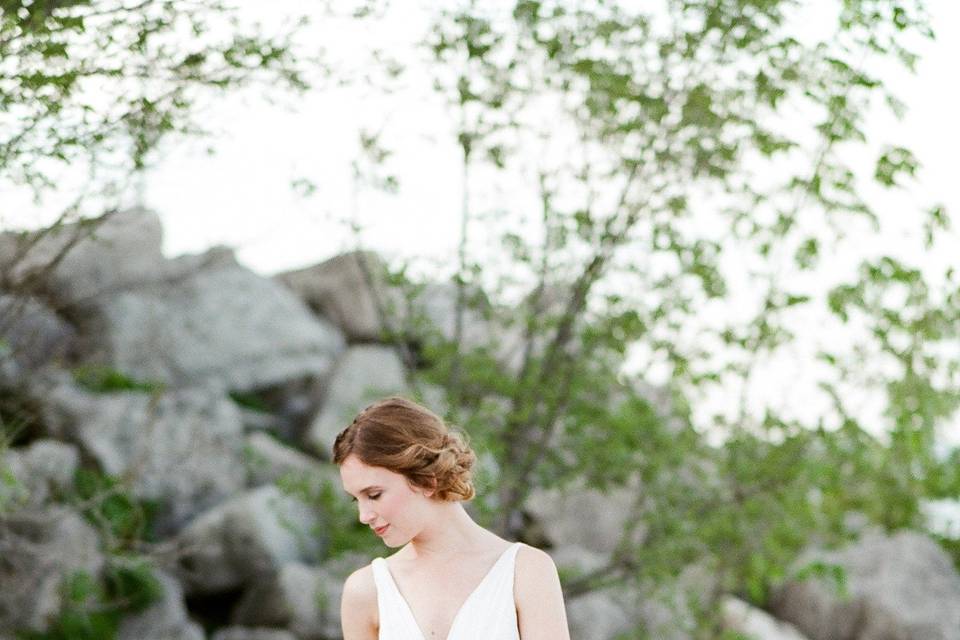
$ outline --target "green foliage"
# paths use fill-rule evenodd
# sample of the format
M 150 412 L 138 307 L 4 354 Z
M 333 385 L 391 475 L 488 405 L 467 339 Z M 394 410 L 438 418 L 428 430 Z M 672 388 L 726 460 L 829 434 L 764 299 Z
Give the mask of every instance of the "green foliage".
M 150 560 L 136 554 L 136 549 L 149 538 L 151 518 L 156 509 L 156 504 L 136 500 L 124 487 L 120 480 L 91 470 L 80 468 L 75 475 L 73 493 L 57 496 L 59 500 L 79 506 L 82 514 L 97 530 L 107 552 L 105 567 L 101 575 L 94 576 L 82 570 L 65 576 L 61 585 L 62 599 L 60 613 L 45 632 L 19 632 L 18 637 L 24 640 L 108 640 L 115 638 L 120 622 L 125 615 L 141 611 L 163 597 L 162 585 L 153 573 Z
M 230 391 L 229 396 L 236 404 L 243 408 L 262 413 L 270 413 L 271 409 L 263 399 L 257 394 L 253 392 Z
M 104 577 L 107 597 L 115 602 L 122 603 L 123 611 L 134 612 L 141 611 L 164 596 L 162 585 L 153 573 L 149 564 L 142 559 L 114 557 L 106 569 Z
M 26 498 L 25 491 L 17 477 L 14 474 L 7 461 L 6 457 L 8 446 L 4 434 L 0 431 L 0 517 L 18 505 Z
M 803 37 L 792 28 L 806 6 L 789 0 L 664 0 L 659 3 L 571 3 L 522 0 L 507 13 L 472 2 L 436 11 L 426 46 L 436 87 L 456 117 L 451 139 L 461 151 L 465 184 L 461 244 L 455 276 L 457 314 L 475 313 L 500 328 L 490 346 L 467 346 L 460 321 L 450 341 L 409 310 L 381 309 L 405 325 L 384 330 L 405 356 L 414 390 L 440 384 L 447 392 L 447 418 L 467 433 L 492 470 L 478 476 L 480 522 L 513 539 L 522 534 L 524 507 L 534 490 L 584 484 L 603 493 L 630 483 L 635 493 L 624 533 L 605 575 L 561 572 L 573 595 L 627 581 L 652 595 L 694 562 L 710 569 L 720 588 L 696 607 L 700 638 L 717 637 L 715 595 L 731 592 L 761 606 L 807 545 L 837 546 L 855 535 L 846 522 L 852 512 L 886 528 L 921 527 L 921 500 L 960 494 L 957 452 L 946 461 L 934 455 L 935 436 L 960 407 L 960 366 L 952 356 L 960 328 L 960 287 L 954 272 L 935 273 L 896 256 L 865 257 L 854 275 L 833 269 L 833 256 L 870 243 L 861 222 L 876 230 L 887 222 L 863 197 L 864 180 L 895 189 L 916 175 L 921 164 L 909 149 L 884 142 L 879 159 L 863 173 L 846 152 L 876 138 L 865 126 L 867 113 L 878 102 L 900 116 L 904 106 L 870 70 L 889 59 L 912 69 L 917 59 L 906 45 L 932 35 L 919 0 L 835 2 L 836 20 Z M 0 55 L 21 61 L 0 106 L 18 107 L 24 124 L 4 142 L 0 164 L 17 182 L 43 187 L 45 176 L 29 151 L 41 147 L 64 163 L 82 151 L 106 149 L 119 142 L 131 167 L 140 168 L 163 136 L 190 131 L 191 87 L 231 88 L 263 70 L 296 86 L 288 47 L 242 36 L 184 51 L 163 47 L 163 36 L 180 24 L 206 34 L 205 15 L 222 15 L 206 2 L 180 15 L 176 3 L 147 3 L 147 11 L 93 28 L 97 8 L 74 2 L 55 12 L 37 2 L 4 8 Z M 795 326 L 818 312 L 823 334 L 850 331 L 850 345 L 819 347 L 819 393 L 830 405 L 813 418 L 792 417 L 771 401 L 752 406 L 747 395 L 761 367 L 796 344 Z M 474 257 L 467 234 L 478 213 L 471 199 L 484 168 L 535 186 L 538 211 L 522 213 L 541 233 L 506 223 L 499 251 Z M 324 514 L 328 558 L 349 551 L 376 552 L 379 547 L 333 482 L 293 474 L 279 484 Z M 399 188 L 380 134 L 363 130 L 353 171 L 356 187 L 391 192 Z M 66 117 L 85 108 L 81 86 L 86 77 L 108 82 L 119 117 L 109 122 Z M 96 501 L 95 517 L 122 540 L 137 536 L 135 502 L 119 497 Z M 950 225 L 944 207 L 935 204 L 915 219 L 925 246 L 932 247 Z M 74 57 L 74 39 L 94 44 L 117 23 L 134 27 L 93 61 Z M 691 409 L 717 389 L 741 393 L 728 415 L 704 416 Z M 122 83 L 129 66 L 166 72 L 167 83 L 154 92 Z M 422 289 L 402 269 L 385 278 L 411 308 Z M 661 372 L 663 394 L 621 371 L 632 353 L 642 372 Z M 148 383 L 101 375 L 91 388 L 154 390 Z M 799 570 L 801 575 L 845 584 L 838 568 L 815 562 Z M 856 399 L 866 394 L 881 409 L 868 419 L 859 414 Z M 822 289 L 794 287 L 795 281 L 823 282 Z M 705 444 L 704 433 L 723 435 L 715 447 Z M 98 480 L 89 495 L 116 488 Z
M 94 393 L 109 393 L 123 391 L 135 391 L 151 393 L 161 392 L 165 387 L 164 383 L 157 381 L 143 381 L 134 379 L 126 374 L 110 367 L 97 365 L 84 365 L 73 370 L 74 378 L 79 385 Z
M 121 479 L 103 474 L 97 471 L 82 468 L 77 470 L 74 481 L 75 496 L 67 496 L 66 500 L 75 500 L 81 505 L 83 515 L 98 530 L 110 549 L 116 551 L 128 550 L 134 548 L 138 542 L 152 538 L 152 520 L 159 506 L 156 502 L 139 500 L 130 493 Z
M 374 556 L 380 551 L 381 545 L 370 535 L 369 528 L 358 521 L 355 506 L 346 496 L 337 482 L 321 476 L 307 473 L 288 473 L 277 482 L 277 486 L 285 493 L 303 502 L 320 514 L 320 530 L 309 532 L 298 532 L 304 535 L 324 537 L 323 559 L 334 558 L 351 551 Z
M 82 570 L 65 577 L 61 585 L 62 603 L 59 615 L 45 632 L 21 631 L 17 636 L 23 640 L 110 640 L 115 638 L 120 622 L 125 615 L 141 611 L 161 598 L 163 594 L 162 586 L 153 574 L 148 564 L 141 559 L 127 559 L 116 557 L 106 566 L 104 578 L 99 579 Z
M 298 25 L 287 26 L 282 34 L 264 35 L 258 27 L 244 27 L 229 6 L 214 0 L 190 3 L 150 0 L 132 5 L 115 0 L 94 3 L 80 0 L 37 0 L 28 3 L 15 0 L 0 5 L 0 59 L 7 63 L 0 100 L 0 112 L 6 114 L 0 145 L 0 169 L 6 181 L 31 187 L 38 195 L 54 186 L 57 169 L 85 160 L 98 180 L 103 179 L 103 167 L 109 164 L 123 172 L 141 170 L 150 160 L 152 151 L 168 136 L 201 134 L 194 117 L 199 97 L 262 82 L 273 89 L 298 91 L 307 88 L 305 64 L 310 56 L 295 52 L 290 40 Z
M 891 189 L 905 185 L 921 166 L 908 148 L 887 145 L 866 174 L 845 153 L 876 136 L 865 129 L 866 114 L 879 101 L 900 116 L 904 106 L 871 70 L 885 57 L 911 67 L 915 59 L 904 43 L 931 36 L 920 2 L 836 2 L 836 22 L 802 38 L 792 28 L 806 8 L 793 2 L 665 1 L 657 4 L 516 2 L 510 15 L 469 3 L 437 13 L 427 42 L 436 86 L 456 115 L 455 140 L 461 151 L 466 186 L 462 213 L 464 234 L 478 216 L 468 196 L 484 186 L 482 168 L 505 172 L 537 187 L 539 234 L 528 233 L 534 216 L 503 231 L 499 260 L 473 257 L 465 234 L 455 275 L 459 313 L 479 313 L 500 329 L 492 344 L 480 349 L 421 328 L 391 334 L 399 343 L 417 335 L 416 381 L 447 388 L 447 418 L 470 434 L 476 450 L 495 459 L 497 471 L 476 498 L 482 522 L 508 536 L 521 534 L 523 505 L 534 490 L 582 483 L 601 491 L 637 482 L 630 526 L 606 576 L 563 575 L 574 594 L 626 579 L 646 587 L 668 584 L 685 566 L 699 562 L 713 569 L 721 588 L 761 606 L 807 545 L 839 546 L 856 534 L 847 523 L 852 512 L 888 529 L 923 526 L 919 506 L 926 495 L 956 495 L 958 476 L 933 455 L 934 434 L 960 407 L 960 368 L 950 356 L 960 325 L 960 289 L 950 273 L 933 273 L 894 257 L 868 258 L 852 279 L 831 269 L 833 256 L 868 242 L 869 235 L 847 237 L 864 220 L 877 230 L 885 222 L 861 194 L 864 179 Z M 795 345 L 797 318 L 819 317 L 825 334 L 848 329 L 858 337 L 850 349 L 821 349 L 819 388 L 830 409 L 800 420 L 770 402 L 751 408 L 747 393 L 759 368 Z M 729 415 L 695 416 L 689 406 L 718 390 L 741 389 L 738 405 Z M 620 369 L 633 351 L 645 354 L 640 366 L 667 377 L 665 401 Z M 933 206 L 916 226 L 930 247 L 950 222 L 942 207 Z M 881 399 L 880 424 L 867 423 L 854 406 L 859 393 Z M 701 637 L 716 637 L 715 604 L 704 602 Z M 807 271 L 823 288 L 786 286 Z M 487 289 L 489 298 L 476 305 L 466 293 Z M 724 434 L 718 446 L 704 444 L 706 432 Z

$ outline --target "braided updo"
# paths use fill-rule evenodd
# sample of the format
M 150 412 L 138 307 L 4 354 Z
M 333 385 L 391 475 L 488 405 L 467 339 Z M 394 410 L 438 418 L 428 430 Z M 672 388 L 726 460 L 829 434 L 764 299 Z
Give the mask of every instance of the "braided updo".
M 468 501 L 476 495 L 472 480 L 472 470 L 477 457 L 470 447 L 465 434 L 451 429 L 436 414 L 414 402 L 398 396 L 392 396 L 378 401 L 362 410 L 348 427 L 339 433 L 333 445 L 333 462 L 339 465 L 352 453 L 364 464 L 382 467 L 405 476 L 410 483 L 422 489 L 435 491 L 431 498 L 442 501 Z

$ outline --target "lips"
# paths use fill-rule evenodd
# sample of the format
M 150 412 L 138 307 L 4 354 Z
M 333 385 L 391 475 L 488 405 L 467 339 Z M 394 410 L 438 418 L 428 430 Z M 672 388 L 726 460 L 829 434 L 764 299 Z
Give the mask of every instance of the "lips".
M 374 529 L 374 531 L 378 536 L 382 536 L 383 534 L 389 526 L 390 525 L 384 525 L 382 528 Z

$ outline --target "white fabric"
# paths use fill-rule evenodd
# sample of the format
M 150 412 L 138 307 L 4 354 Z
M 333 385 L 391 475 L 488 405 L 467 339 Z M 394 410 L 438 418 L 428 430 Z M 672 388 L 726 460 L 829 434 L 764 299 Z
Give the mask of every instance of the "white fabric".
M 466 599 L 455 617 L 446 640 L 519 640 L 513 585 L 516 555 L 521 543 L 517 542 L 504 551 L 475 589 Z M 377 558 L 371 563 L 377 590 L 380 625 L 378 640 L 427 640 L 418 625 L 409 605 L 400 592 L 391 574 L 385 558 Z

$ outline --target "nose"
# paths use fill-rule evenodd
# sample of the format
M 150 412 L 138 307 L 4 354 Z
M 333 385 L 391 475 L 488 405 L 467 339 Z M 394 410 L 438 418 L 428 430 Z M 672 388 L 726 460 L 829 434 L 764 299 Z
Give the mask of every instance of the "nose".
M 368 508 L 360 504 L 359 509 L 359 519 L 361 523 L 367 525 L 376 519 L 376 514 L 374 513 Z

